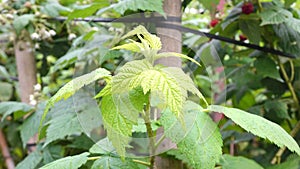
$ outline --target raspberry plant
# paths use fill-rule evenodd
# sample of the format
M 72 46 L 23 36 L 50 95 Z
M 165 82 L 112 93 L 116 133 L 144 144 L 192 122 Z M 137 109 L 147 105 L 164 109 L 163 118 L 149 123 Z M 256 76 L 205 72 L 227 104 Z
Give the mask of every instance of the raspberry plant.
M 101 168 L 120 167 L 126 165 L 127 168 L 139 168 L 138 163 L 154 169 L 154 158 L 158 146 L 164 138 L 168 138 L 177 145 L 177 149 L 171 151 L 171 153 L 188 164 L 191 168 L 199 168 L 210 169 L 230 158 L 226 155 L 222 156 L 222 138 L 218 127 L 212 120 L 209 115 L 210 112 L 220 112 L 247 131 L 262 138 L 268 139 L 279 147 L 285 146 L 290 150 L 300 155 L 300 148 L 293 138 L 288 134 L 278 125 L 261 117 L 238 109 L 215 105 L 209 105 L 198 89 L 195 86 L 192 79 L 179 68 L 162 66 L 153 64 L 158 58 L 174 56 L 187 59 L 200 65 L 194 60 L 185 55 L 171 52 L 159 53 L 162 45 L 158 37 L 150 33 L 142 26 L 138 26 L 123 37 L 125 39 L 134 36 L 138 38 L 138 41 L 130 39 L 128 43 L 112 48 L 112 50 L 124 49 L 144 55 L 142 59 L 129 62 L 119 69 L 116 75 L 111 75 L 109 71 L 103 68 L 99 68 L 88 74 L 75 78 L 59 90 L 48 102 L 42 118 L 40 129 L 43 129 L 43 120 L 45 119 L 49 109 L 57 102 L 62 99 L 67 99 L 84 86 L 103 78 L 106 82 L 106 86 L 95 97 L 99 102 L 99 106 L 101 110 L 104 126 L 107 131 L 108 138 L 101 140 L 91 148 L 89 152 L 85 152 L 79 155 L 67 157 L 57 160 L 42 167 L 42 169 L 63 168 L 77 168 L 89 161 L 95 160 L 91 168 Z M 130 149 L 129 144 L 134 131 L 134 127 L 139 125 L 139 120 L 143 120 L 149 140 L 149 158 L 143 161 L 133 158 L 127 158 L 126 150 Z M 156 136 L 157 128 L 152 127 L 154 123 L 165 130 L 164 135 L 161 140 L 157 141 Z M 194 94 L 204 101 L 203 106 L 188 99 L 188 94 Z M 160 118 L 151 118 L 155 109 L 161 110 L 161 114 Z M 105 152 L 99 145 L 106 146 Z

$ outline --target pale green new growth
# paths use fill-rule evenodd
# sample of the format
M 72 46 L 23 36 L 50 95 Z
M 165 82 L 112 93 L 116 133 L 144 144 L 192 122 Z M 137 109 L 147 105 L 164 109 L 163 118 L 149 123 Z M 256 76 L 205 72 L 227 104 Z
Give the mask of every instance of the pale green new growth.
M 111 95 L 109 95 L 102 98 L 101 107 L 102 116 L 104 125 L 107 130 L 107 135 L 110 140 L 115 148 L 119 155 L 123 158 L 125 157 L 125 148 L 127 147 L 130 140 L 130 137 L 132 133 L 132 129 L 133 123 L 129 120 L 127 119 L 123 116 L 115 105 L 113 99 Z
M 140 86 L 142 87 L 144 94 L 151 92 L 159 92 L 162 100 L 164 101 L 164 108 L 169 107 L 176 116 L 180 119 L 182 119 L 182 108 L 183 104 L 187 97 L 187 90 L 198 96 L 206 102 L 204 97 L 194 85 L 193 81 L 181 69 L 177 68 L 165 68 L 161 66 L 153 66 L 154 60 L 164 57 L 169 57 L 173 56 L 187 59 L 199 65 L 199 63 L 193 59 L 185 55 L 177 53 L 171 52 L 162 53 L 158 54 L 158 52 L 161 48 L 161 44 L 160 40 L 157 36 L 150 34 L 143 26 L 139 26 L 134 29 L 126 34 L 123 38 L 127 38 L 131 36 L 137 35 L 137 36 L 141 42 L 135 42 L 131 40 L 131 43 L 115 47 L 114 49 L 124 49 L 142 53 L 146 58 L 142 60 L 133 61 L 126 64 L 120 69 L 116 76 L 112 77 L 112 93 L 120 93 L 129 91 Z
M 193 81 L 188 75 L 183 72 L 183 70 L 175 67 L 165 67 L 167 68 L 163 68 L 162 71 L 169 75 L 167 76 L 173 77 L 175 78 L 177 82 L 180 86 L 184 93 L 183 93 L 186 98 L 186 91 L 190 91 L 192 94 L 196 94 L 199 98 L 203 100 L 208 107 L 208 104 L 206 100 L 200 91 L 198 90 Z
M 253 133 L 253 134 L 263 138 L 266 138 L 280 147 L 286 146 L 288 149 L 300 155 L 300 150 L 299 146 L 295 140 L 282 128 L 277 124 L 267 120 L 257 115 L 251 114 L 241 110 L 233 108 L 227 108 L 222 106 L 212 105 L 207 108 L 211 111 L 223 113 L 226 116 L 231 119 L 237 124 L 243 128 L 247 131 Z
M 133 52 L 142 53 L 145 57 L 151 63 L 157 59 L 164 57 L 177 57 L 181 58 L 186 59 L 195 63 L 200 66 L 200 64 L 195 60 L 183 54 L 173 52 L 169 52 L 159 53 L 158 55 L 158 51 L 162 48 L 162 45 L 159 37 L 156 36 L 149 33 L 145 27 L 140 25 L 122 37 L 123 39 L 127 38 L 131 36 L 137 35 L 137 36 L 141 42 L 136 42 L 132 40 L 129 41 L 132 43 L 125 44 L 112 48 L 112 50 L 117 49 L 123 49 L 128 50 Z
M 181 119 L 182 110 L 182 106 L 187 97 L 187 90 L 198 96 L 202 99 L 205 100 L 203 96 L 199 91 L 194 85 L 192 79 L 187 75 L 179 68 L 167 68 L 158 66 L 154 68 L 148 61 L 144 59 L 130 62 L 124 65 L 119 71 L 117 75 L 112 78 L 112 93 L 123 93 L 138 87 L 141 86 L 143 90 L 144 94 L 151 92 L 159 92 L 162 100 L 164 100 L 165 107 L 169 107 L 176 116 Z
M 169 57 L 174 56 L 172 57 L 177 57 L 181 58 L 186 59 L 193 62 L 194 63 L 195 63 L 199 66 L 201 66 L 197 61 L 183 54 L 172 52 L 165 52 L 157 54 L 154 58 L 155 60 L 161 58 L 165 57 Z
M 146 40 L 146 42 L 149 46 L 152 49 L 156 50 L 160 50 L 162 48 L 162 44 L 161 43 L 160 38 L 154 35 L 150 34 L 144 26 L 139 25 L 134 29 L 122 37 L 123 39 L 127 38 L 131 36 L 138 35 L 138 37 L 141 41 Z M 141 36 L 139 35 L 143 35 L 143 39 Z
M 111 48 L 113 49 L 111 50 L 122 49 L 128 50 L 134 52 L 141 53 L 141 48 L 143 48 L 141 43 L 135 42 L 131 42 L 133 43 L 129 43 L 114 47 L 115 48 Z
M 51 97 L 47 103 L 46 107 L 43 114 L 40 124 L 40 132 L 43 123 L 50 108 L 52 106 L 57 102 L 62 99 L 66 99 L 73 95 L 78 90 L 86 85 L 88 85 L 93 82 L 94 82 L 99 79 L 102 78 L 111 76 L 109 71 L 106 71 L 108 70 L 101 68 L 99 68 L 89 73 L 78 77 L 72 80 L 62 87 L 55 95 Z

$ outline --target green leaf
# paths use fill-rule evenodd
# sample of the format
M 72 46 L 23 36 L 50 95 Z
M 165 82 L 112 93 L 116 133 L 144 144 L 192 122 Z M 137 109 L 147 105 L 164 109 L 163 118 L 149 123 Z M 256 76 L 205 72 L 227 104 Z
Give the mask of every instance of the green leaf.
M 226 116 L 231 119 L 237 124 L 243 128 L 247 131 L 253 133 L 253 134 L 265 139 L 266 138 L 280 147 L 286 146 L 287 148 L 293 152 L 296 152 L 299 156 L 300 154 L 300 150 L 299 146 L 295 140 L 282 128 L 277 124 L 267 120 L 257 115 L 251 114 L 241 110 L 233 108 L 228 108 L 221 106 L 213 105 L 208 107 L 210 111 L 222 113 Z
M 90 136 L 95 129 L 97 129 L 102 128 L 102 124 L 100 122 L 102 121 L 102 117 L 100 115 L 101 113 L 98 104 L 97 100 L 91 98 L 91 93 L 84 90 L 80 90 L 80 91 L 76 93 L 73 97 L 71 106 L 73 106 L 74 112 L 76 112 L 78 120 L 82 129 L 84 133 Z
M 123 53 L 119 51 L 113 51 L 111 50 L 107 52 L 104 56 L 100 58 L 99 65 L 101 65 L 106 61 L 112 59 L 118 58 L 123 55 Z
M 267 8 L 259 14 L 261 17 L 262 21 L 263 22 L 259 25 L 262 26 L 270 24 L 279 24 L 287 21 L 292 18 L 292 13 L 287 10 L 283 8 L 277 7 L 270 7 L 272 8 Z
M 285 0 L 285 7 L 288 8 L 294 3 L 297 1 L 295 0 Z
M 174 77 L 171 77 L 167 74 L 160 70 L 156 70 L 154 69 L 152 70 L 144 71 L 138 78 L 141 83 L 141 87 L 143 88 L 143 92 L 146 93 L 150 91 L 153 92 L 158 92 L 161 97 L 161 98 L 164 102 L 164 107 L 169 107 L 174 114 L 180 119 L 182 119 L 182 109 L 185 98 L 185 95 L 184 95 L 181 87 Z
M 39 151 L 35 151 L 31 153 L 24 159 L 24 160 L 17 164 L 16 169 L 36 169 L 36 168 L 42 160 L 42 156 L 40 152 Z
M 289 119 L 288 109 L 287 104 L 281 101 L 274 100 L 272 101 L 267 101 L 264 105 L 264 109 L 265 107 L 266 111 L 274 115 L 275 113 L 277 117 L 283 119 Z
M 24 14 L 20 16 L 18 16 L 16 17 L 13 22 L 13 25 L 17 33 L 18 34 L 19 34 L 21 30 L 25 28 L 29 23 L 29 22 L 34 20 L 35 15 L 33 14 Z
M 26 144 L 29 140 L 32 137 L 38 132 L 39 124 L 40 121 L 43 113 L 43 111 L 45 107 L 45 102 L 38 104 L 37 109 L 33 114 L 26 118 L 26 119 L 23 124 L 19 127 L 20 131 L 21 138 L 23 143 L 23 147 L 25 148 Z
M 117 94 L 126 92 L 138 87 L 141 86 L 145 95 L 148 91 L 159 93 L 159 95 L 164 102 L 164 107 L 169 107 L 176 116 L 181 119 L 182 106 L 187 96 L 187 91 L 197 94 L 200 98 L 205 99 L 202 95 L 194 85 L 191 79 L 178 68 L 161 68 L 160 66 L 154 67 L 146 60 L 131 61 L 125 64 L 119 71 L 117 75 L 112 78 L 112 90 L 113 94 Z
M 285 39 L 283 40 L 278 41 L 278 47 L 283 51 L 294 54 L 296 56 L 294 57 L 299 57 L 300 53 L 300 33 L 295 30 L 285 22 L 286 23 L 275 25 L 273 25 L 273 29 L 279 39 Z
M 91 169 L 124 169 L 140 169 L 138 165 L 131 160 L 127 160 L 123 161 L 119 158 L 112 157 L 106 156 L 105 156 L 95 161 Z
M 246 110 L 250 108 L 255 104 L 256 104 L 255 99 L 255 97 L 250 91 L 242 92 L 242 90 L 239 91 L 242 93 L 237 93 L 237 94 L 232 101 L 234 106 L 235 107 L 240 109 L 244 109 Z
M 205 8 L 211 11 L 214 11 L 219 3 L 219 0 L 198 0 Z
M 153 69 L 153 67 L 147 60 L 143 59 L 144 60 L 137 60 L 126 63 L 122 68 L 120 68 L 118 73 L 112 79 L 112 89 L 113 93 L 120 93 L 129 91 L 141 85 L 141 79 L 139 79 L 139 77 L 144 71 Z
M 50 120 L 49 123 L 49 127 L 47 128 L 46 139 L 44 144 L 43 147 L 45 147 L 50 143 L 56 140 L 65 138 L 66 136 L 77 135 L 78 135 L 83 132 L 83 130 L 76 114 L 64 114 L 66 115 L 61 115 Z
M 52 71 L 54 72 L 67 66 L 72 64 L 76 62 L 79 56 L 83 55 L 85 53 L 85 49 L 79 49 L 81 48 L 77 49 L 76 49 L 72 51 L 67 52 L 64 56 L 61 57 L 56 61 Z
M 265 168 L 268 169 L 299 169 L 300 165 L 300 159 L 297 155 L 297 157 L 293 157 L 291 158 L 289 157 L 286 161 L 276 165 Z
M 63 155 L 64 149 L 64 148 L 66 148 L 61 145 L 50 145 L 52 146 L 48 146 L 44 148 L 43 147 L 42 153 L 43 163 L 46 164 L 50 163 L 54 161 L 64 157 Z
M 0 101 L 6 101 L 10 100 L 11 96 L 12 98 L 13 92 L 13 85 L 10 83 L 4 82 L 0 82 L 0 89 L 1 87 L 0 94 Z
M 70 12 L 72 11 L 70 9 L 66 7 L 61 5 L 58 1 L 59 0 L 48 0 L 40 6 L 41 8 L 41 12 L 48 15 L 52 17 L 57 17 L 61 15 L 59 14 L 65 15 Z
M 4 78 L 6 78 L 4 79 L 9 81 L 10 80 L 10 76 L 5 67 L 0 65 L 0 75 Z M 1 52 L 0 55 L 1 57 L 0 58 L 1 58 L 3 54 Z M 6 60 L 5 57 L 4 60 Z
M 107 0 L 100 0 L 100 1 L 98 0 L 97 3 L 90 4 L 88 5 L 82 6 L 79 8 L 72 11 L 68 16 L 68 20 L 72 20 L 76 18 L 85 18 L 92 15 L 97 11 L 102 8 L 108 6 L 109 4 Z
M 276 63 L 273 60 L 268 57 L 259 57 L 261 58 L 257 58 L 254 63 L 254 67 L 256 68 L 257 72 L 257 74 L 263 77 L 268 77 L 281 80 L 280 74 L 279 73 L 279 69 L 278 71 Z
M 119 2 L 115 4 L 110 5 L 110 7 L 101 10 L 96 14 L 98 15 L 107 10 L 112 8 L 116 10 L 118 12 L 123 15 L 125 11 L 130 10 L 135 11 L 140 10 L 147 11 L 155 11 L 161 14 L 161 15 L 165 15 L 163 8 L 163 5 L 162 0 L 142 0 L 144 1 L 136 0 L 119 0 Z
M 133 43 L 129 43 L 114 47 L 113 49 L 112 47 L 112 50 L 123 49 L 128 50 L 134 52 L 140 53 L 143 48 L 142 44 L 137 42 L 131 42 Z
M 25 103 L 9 101 L 10 102 L 1 102 L 0 105 L 0 114 L 2 114 L 2 121 L 6 119 L 5 118 L 13 113 L 18 112 L 26 113 L 34 109 L 33 108 L 33 107 Z
M 250 41 L 251 42 L 255 44 L 259 44 L 259 43 L 261 39 L 261 35 L 259 23 L 260 23 L 259 20 L 258 16 L 256 14 L 252 15 L 251 14 L 249 15 L 241 15 L 240 19 L 239 20 L 239 27 L 243 33 L 244 34 L 245 34 Z M 253 31 L 254 30 L 256 31 Z
M 116 94 L 112 95 L 112 104 L 114 104 L 116 106 L 117 110 L 122 116 L 128 120 L 132 121 L 133 123 L 137 122 L 137 120 L 139 116 L 139 112 L 140 112 L 144 109 L 140 110 L 136 109 L 136 106 L 134 106 L 130 98 L 130 94 L 127 92 L 123 92 L 125 93 Z M 140 98 L 136 98 L 134 99 L 138 99 Z M 143 104 L 142 105 L 143 107 Z
M 81 154 L 73 156 L 69 156 L 55 161 L 48 164 L 40 168 L 41 169 L 77 169 L 81 166 L 87 162 L 89 153 L 87 152 Z
M 115 151 L 115 149 L 112 144 L 107 137 L 103 139 L 94 144 L 89 150 L 90 153 L 97 154 L 109 154 L 114 151 Z
M 225 154 L 224 154 L 221 159 L 220 162 L 221 167 L 222 165 L 222 169 L 242 169 L 240 168 L 247 169 L 263 169 L 263 167 L 258 164 L 254 161 L 246 158 L 244 157 L 237 156 L 233 156 Z
M 107 129 L 107 135 L 110 140 L 115 148 L 119 155 L 123 158 L 125 157 L 125 148 L 129 146 L 128 145 L 130 139 L 133 123 L 129 120 L 124 117 L 119 111 L 121 111 L 115 106 L 113 98 L 111 95 L 109 95 L 103 97 L 101 103 L 101 109 L 104 127 Z
M 111 95 L 112 91 L 112 88 L 111 77 L 106 77 L 108 78 L 103 78 L 105 79 L 107 84 L 106 85 L 94 98 L 95 99 L 99 98 L 104 96 Z
M 299 33 L 300 33 L 300 19 L 292 18 L 288 20 L 287 19 L 286 24 L 292 28 Z
M 184 116 L 184 120 L 188 127 L 183 128 L 181 124 L 177 121 L 175 116 L 173 115 L 171 111 L 167 110 L 164 111 L 160 120 L 164 128 L 166 136 L 176 143 L 178 148 L 177 157 L 184 157 L 182 160 L 192 167 L 195 168 L 213 168 L 218 161 L 222 154 L 222 140 L 221 135 L 217 126 L 212 120 L 208 114 L 202 112 L 200 106 L 196 104 L 188 101 L 184 108 L 185 113 Z
M 64 86 L 53 96 L 48 101 L 41 120 L 40 123 L 40 129 L 47 114 L 51 106 L 55 105 L 53 104 L 55 103 L 62 99 L 66 99 L 73 95 L 78 90 L 86 85 L 88 85 L 93 82 L 101 78 L 108 77 L 110 76 L 110 72 L 102 68 L 99 68 L 87 74 L 77 77 L 69 82 Z
M 201 99 L 208 105 L 207 101 L 206 100 L 200 91 L 198 90 L 193 81 L 188 75 L 184 73 L 182 69 L 179 69 L 175 67 L 166 67 L 168 68 L 163 68 L 162 71 L 171 77 L 173 77 L 177 82 L 180 86 L 184 94 L 182 94 L 186 97 L 187 97 L 186 92 L 189 91 L 193 94 L 195 94 Z
M 147 92 L 146 96 L 143 92 L 143 89 L 141 87 L 137 87 L 139 88 L 136 88 L 130 91 L 129 94 L 130 103 L 134 106 L 137 111 L 142 112 L 144 108 L 144 106 L 148 104 L 149 102 L 149 95 Z

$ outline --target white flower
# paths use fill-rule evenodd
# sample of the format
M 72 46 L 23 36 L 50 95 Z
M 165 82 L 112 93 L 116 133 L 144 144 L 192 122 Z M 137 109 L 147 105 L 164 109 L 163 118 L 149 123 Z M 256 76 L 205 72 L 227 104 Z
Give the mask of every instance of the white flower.
M 36 12 L 35 15 L 36 16 L 40 16 L 42 14 L 40 12 Z
M 31 94 L 30 96 L 29 94 L 29 100 L 31 101 L 35 99 L 34 97 L 35 96 Z
M 92 27 L 91 31 L 92 30 L 95 31 L 99 31 L 99 28 L 97 27 Z
M 74 33 L 70 33 L 72 34 L 69 34 L 68 39 L 70 41 L 76 38 L 77 37 Z
M 14 16 L 13 15 L 8 13 L 8 14 L 5 15 L 7 19 L 14 19 Z
M 45 29 L 44 33 L 44 37 L 42 37 L 46 39 L 52 36 L 51 35 L 48 31 L 47 31 Z
M 35 100 L 30 100 L 30 105 L 31 105 L 35 106 L 37 103 L 37 101 Z
M 31 39 L 34 40 L 39 40 L 40 39 L 40 35 L 37 33 L 35 32 L 31 34 Z
M 36 84 L 35 86 L 34 84 L 34 90 L 36 91 L 40 91 L 41 89 L 41 85 L 40 84 Z
M 39 43 L 37 43 L 34 45 L 35 49 L 39 49 L 40 47 Z
M 53 30 L 50 30 L 49 32 L 51 36 L 55 36 L 56 34 L 57 33 Z

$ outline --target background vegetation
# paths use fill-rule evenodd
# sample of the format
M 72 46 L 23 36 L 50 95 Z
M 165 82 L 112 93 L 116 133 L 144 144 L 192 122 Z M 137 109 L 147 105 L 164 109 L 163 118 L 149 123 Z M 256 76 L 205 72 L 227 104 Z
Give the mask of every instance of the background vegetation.
M 38 168 L 62 158 L 72 156 L 72 168 L 102 168 L 110 168 L 102 165 L 109 160 L 111 168 L 121 168 L 126 165 L 130 168 L 146 168 L 142 163 L 148 159 L 137 159 L 140 161 L 122 160 L 111 155 L 111 151 L 95 149 L 94 141 L 106 136 L 103 130 L 92 131 L 93 127 L 102 127 L 97 123 L 92 123 L 88 126 L 82 127 L 79 119 L 97 117 L 95 121 L 102 118 L 94 110 L 78 119 L 76 113 L 91 108 L 89 102 L 79 93 L 69 99 L 56 103 L 47 115 L 42 132 L 42 141 L 35 145 L 42 115 L 45 109 L 46 103 L 62 86 L 77 76 L 88 73 L 98 67 L 102 67 L 114 74 L 118 67 L 141 56 L 124 50 L 109 50 L 113 47 L 126 43 L 121 37 L 139 23 L 95 22 L 98 18 L 119 18 L 138 17 L 140 12 L 145 12 L 147 16 L 154 12 L 168 16 L 162 0 L 92 0 L 88 1 L 64 0 L 13 0 L 2 0 L 0 7 L 1 11 L 0 18 L 0 112 L 1 116 L 0 131 L 1 145 L 0 168 L 12 168 L 31 169 Z M 234 0 L 182 0 L 182 26 L 235 40 L 231 43 L 190 33 L 182 33 L 182 53 L 199 61 L 202 67 L 184 60 L 181 68 L 192 77 L 195 84 L 210 104 L 220 104 L 241 109 L 263 117 L 278 124 L 299 143 L 300 115 L 299 97 L 300 92 L 300 2 L 295 0 L 254 0 L 250 1 Z M 266 168 L 287 169 L 299 168 L 300 159 L 296 154 L 272 144 L 268 141 L 257 137 L 241 128 L 231 120 L 216 113 L 212 113 L 212 118 L 216 121 L 222 135 L 223 143 L 222 151 L 224 154 L 215 168 Z M 185 161 L 175 150 L 161 155 L 172 160 L 179 159 Z M 88 158 L 87 152 L 109 155 L 100 160 Z M 105 81 L 100 79 L 95 86 L 95 92 L 99 92 L 105 86 Z M 264 48 L 259 50 L 238 45 L 242 42 L 256 45 Z M 95 21 L 73 21 L 77 18 L 93 18 Z M 266 52 L 265 48 L 278 50 L 286 53 Z M 190 96 L 191 100 L 203 105 L 196 97 Z M 182 167 L 187 168 L 194 165 L 184 163 Z M 104 138 L 102 144 L 108 146 L 109 142 Z M 146 24 L 151 32 L 155 29 Z M 221 62 L 216 62 L 210 58 L 216 58 Z

